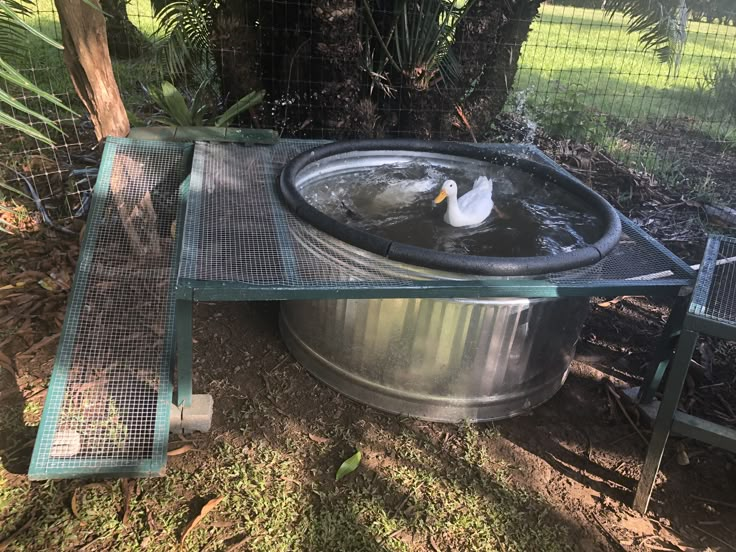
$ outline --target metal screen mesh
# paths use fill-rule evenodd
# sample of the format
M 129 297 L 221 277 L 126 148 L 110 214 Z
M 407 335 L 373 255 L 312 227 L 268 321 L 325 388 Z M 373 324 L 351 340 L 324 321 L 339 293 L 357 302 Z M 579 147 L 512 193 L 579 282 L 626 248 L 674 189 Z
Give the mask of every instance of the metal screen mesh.
M 171 395 L 170 371 L 173 341 L 173 277 L 175 273 L 175 225 L 180 185 L 188 174 L 191 146 L 174 144 L 109 139 L 106 147 L 86 236 L 76 276 L 29 475 L 36 479 L 102 473 L 149 475 L 159 473 L 165 465 Z
M 685 39 L 681 53 L 667 63 L 641 44 L 642 32 L 629 33 L 631 18 L 620 12 L 608 13 L 612 3 L 601 0 L 551 0 L 456 2 L 454 6 L 472 8 L 463 18 L 450 22 L 454 30 L 448 41 L 456 63 L 445 63 L 444 47 L 428 57 L 398 60 L 397 52 L 434 50 L 425 38 L 433 33 L 412 33 L 407 45 L 393 29 L 396 7 L 407 6 L 410 17 L 421 6 L 439 9 L 454 3 L 321 0 L 177 1 L 176 34 L 165 23 L 172 2 L 143 0 L 102 0 L 107 22 L 107 39 L 125 108 L 144 120 L 161 111 L 147 91 L 160 89 L 163 80 L 175 83 L 189 101 L 204 83 L 208 116 L 220 113 L 250 91 L 264 89 L 267 95 L 262 106 L 243 115 L 236 125 L 275 129 L 285 136 L 307 138 L 421 136 L 486 141 L 510 140 L 535 142 L 541 133 L 603 148 L 609 157 L 653 174 L 668 185 L 685 179 L 690 187 L 707 186 L 717 191 L 722 205 L 734 199 L 730 183 L 736 130 L 736 71 L 736 4 L 731 0 L 688 0 L 684 27 L 671 36 Z M 58 147 L 54 149 L 30 138 L 19 140 L 16 132 L 0 131 L 0 161 L 30 178 L 52 219 L 67 222 L 86 200 L 92 174 L 70 172 L 97 164 L 78 155 L 96 143 L 89 121 L 55 108 L 27 91 L 7 87 L 8 93 L 26 106 L 42 112 L 66 131 L 66 136 L 50 132 Z M 28 39 L 19 44 L 11 62 L 32 82 L 82 112 L 60 51 L 42 40 Z M 53 1 L 29 2 L 26 23 L 61 41 L 61 27 Z M 682 25 L 676 2 L 641 1 L 661 14 L 666 27 Z M 51 130 L 43 123 L 5 104 L 4 111 L 41 131 Z M 13 171 L 0 166 L 2 177 L 25 194 L 25 182 Z M 492 116 L 504 106 L 500 121 Z M 401 67 L 388 62 L 388 52 Z M 20 194 L 7 194 L 21 203 Z
M 736 238 L 721 236 L 715 236 L 710 238 L 703 261 L 699 277 L 693 293 L 690 309 L 691 314 L 726 324 L 736 325 Z
M 317 230 L 292 214 L 279 199 L 276 189 L 279 174 L 285 163 L 296 155 L 321 143 L 313 141 L 285 140 L 274 146 L 248 146 L 196 143 L 179 277 L 196 288 L 196 282 L 214 281 L 241 284 L 243 288 L 284 287 L 304 289 L 333 286 L 337 288 L 379 288 L 385 286 L 416 286 L 418 281 L 433 279 L 475 280 L 479 277 L 433 273 L 383 258 L 346 244 Z M 605 260 L 584 269 L 551 275 L 547 279 L 556 284 L 594 288 L 604 288 L 610 281 L 633 280 L 648 282 L 653 286 L 673 283 L 681 285 L 690 281 L 692 274 L 684 264 L 624 218 L 624 234 L 619 245 Z M 534 148 L 503 146 L 524 157 L 529 157 Z M 548 158 L 536 150 L 536 161 L 549 162 Z

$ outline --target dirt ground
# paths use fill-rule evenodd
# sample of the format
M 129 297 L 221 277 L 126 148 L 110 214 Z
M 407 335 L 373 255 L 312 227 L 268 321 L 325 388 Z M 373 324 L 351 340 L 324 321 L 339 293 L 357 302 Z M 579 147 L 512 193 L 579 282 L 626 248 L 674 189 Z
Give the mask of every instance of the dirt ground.
M 494 423 L 467 425 L 436 424 L 388 415 L 346 399 L 314 379 L 289 355 L 277 331 L 278 304 L 200 304 L 195 310 L 195 391 L 215 396 L 215 414 L 211 433 L 172 443 L 167 478 L 158 480 L 90 482 L 29 483 L 25 475 L 51 369 L 79 243 L 44 230 L 30 238 L 1 238 L 0 249 L 6 264 L 0 268 L 0 550 L 173 550 L 185 539 L 187 550 L 510 550 L 653 551 L 736 550 L 736 456 L 689 440 L 670 439 L 647 517 L 629 508 L 650 434 L 646 421 L 621 396 L 621 389 L 638 385 L 669 307 L 640 298 L 595 299 L 566 384 L 552 399 L 528 415 Z M 665 244 L 692 263 L 700 260 L 706 229 L 701 208 L 646 176 L 624 170 L 584 145 L 556 144 L 546 150 L 597 188 L 656 237 L 670 241 L 675 227 L 682 234 Z M 733 344 L 705 340 L 700 347 L 683 396 L 683 409 L 732 426 L 736 424 L 736 370 Z M 357 448 L 364 454 L 359 468 L 339 485 L 334 482 L 335 470 Z M 205 503 L 214 497 L 226 500 L 188 535 L 185 529 Z
M 555 397 L 529 415 L 491 424 L 479 424 L 478 446 L 491 462 L 506 465 L 513 483 L 540 496 L 570 530 L 571 545 L 582 550 L 675 550 L 711 546 L 715 550 L 728 550 L 717 539 L 709 538 L 704 530 L 730 543 L 736 543 L 736 457 L 673 437 L 668 447 L 649 516 L 642 517 L 629 508 L 647 446 L 610 398 L 605 386 L 626 387 L 639 381 L 639 366 L 661 326 L 665 310 L 631 298 L 606 309 L 595 306 L 567 383 Z M 197 389 L 218 389 L 216 425 L 223 431 L 246 401 L 265 404 L 261 438 L 285 442 L 307 429 L 319 432 L 335 422 L 353 433 L 359 448 L 370 452 L 377 469 L 395 455 L 395 437 L 406 430 L 429 441 L 441 457 L 457 462 L 455 442 L 463 427 L 402 419 L 348 401 L 316 381 L 289 356 L 278 335 L 276 304 L 251 305 L 202 305 L 197 312 Z M 674 457 L 679 446 L 686 450 L 691 464 L 681 467 Z M 631 325 L 634 320 L 640 331 L 625 337 L 619 333 L 622 325 Z M 243 349 L 254 359 L 243 369 Z M 237 346 L 239 336 L 246 336 L 247 346 Z M 204 352 L 213 350 L 221 351 L 217 358 Z M 342 455 L 336 454 L 331 459 L 336 466 Z M 638 429 L 646 435 L 645 424 Z

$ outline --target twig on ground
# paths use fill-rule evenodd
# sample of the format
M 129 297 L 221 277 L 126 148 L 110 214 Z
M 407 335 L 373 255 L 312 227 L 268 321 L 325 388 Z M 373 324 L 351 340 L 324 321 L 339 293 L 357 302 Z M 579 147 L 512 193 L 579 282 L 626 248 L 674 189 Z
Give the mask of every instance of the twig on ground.
M 713 539 L 717 541 L 725 546 L 732 551 L 736 552 L 736 547 L 735 547 L 726 541 L 704 529 L 695 525 L 691 525 L 691 527 Z
M 0 552 L 6 550 L 10 545 L 14 539 L 28 529 L 34 520 L 35 519 L 32 515 L 24 524 L 11 534 L 0 542 Z
M 621 411 L 629 423 L 639 436 L 644 444 L 648 447 L 649 442 L 638 427 L 631 418 L 628 412 L 622 402 L 620 397 L 609 381 L 606 381 L 606 389 L 613 398 Z
M 592 514 L 592 517 L 601 529 L 609 541 L 618 549 L 624 552 L 626 552 L 625 548 L 620 542 L 603 524 L 595 514 Z
M 730 508 L 736 509 L 736 503 L 731 503 L 714 499 L 712 499 L 691 494 L 691 498 L 705 503 L 722 506 Z

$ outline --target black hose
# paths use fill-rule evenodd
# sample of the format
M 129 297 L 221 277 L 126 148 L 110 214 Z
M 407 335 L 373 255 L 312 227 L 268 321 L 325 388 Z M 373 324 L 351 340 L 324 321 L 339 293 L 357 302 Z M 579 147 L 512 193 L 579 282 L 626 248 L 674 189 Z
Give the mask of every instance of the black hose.
M 350 244 L 396 261 L 448 271 L 493 276 L 529 276 L 555 273 L 591 265 L 599 261 L 615 248 L 621 236 L 621 223 L 618 213 L 605 199 L 560 169 L 508 154 L 490 151 L 478 145 L 405 139 L 390 140 L 365 140 L 337 142 L 318 147 L 300 155 L 285 166 L 280 179 L 280 193 L 285 202 L 295 214 L 319 229 Z M 332 157 L 361 151 L 404 151 L 433 153 L 473 159 L 513 167 L 552 182 L 581 199 L 599 216 L 605 226 L 605 232 L 596 242 L 576 250 L 547 256 L 529 257 L 496 257 L 455 254 L 393 241 L 339 222 L 308 203 L 304 198 L 296 184 L 300 172 L 312 164 Z

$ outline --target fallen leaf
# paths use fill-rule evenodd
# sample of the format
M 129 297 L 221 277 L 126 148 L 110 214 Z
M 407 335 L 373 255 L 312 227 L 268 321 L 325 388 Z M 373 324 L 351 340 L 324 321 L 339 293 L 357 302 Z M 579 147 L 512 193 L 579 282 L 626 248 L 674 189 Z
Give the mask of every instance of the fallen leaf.
M 677 452 L 676 456 L 678 465 L 682 466 L 686 466 L 690 464 L 689 456 L 682 441 L 677 443 L 676 450 Z
M 200 512 L 186 527 L 181 538 L 180 543 L 182 546 L 184 542 L 189 533 L 222 501 L 225 497 L 218 497 L 211 500 L 205 504 L 202 508 Z
M 37 282 L 42 288 L 48 291 L 57 291 L 58 287 L 55 281 L 49 277 L 45 277 Z
M 188 443 L 178 448 L 171 450 L 167 452 L 167 456 L 177 456 L 185 453 L 191 450 L 194 450 L 195 447 L 190 443 Z
M 323 444 L 329 442 L 329 439 L 324 437 L 319 436 L 311 433 L 308 433 L 308 438 L 314 442 L 321 444 Z
M 713 349 L 711 347 L 705 340 L 699 344 L 699 350 L 701 357 L 700 362 L 708 377 L 712 372 L 712 367 L 714 355 Z
M 338 481 L 344 477 L 355 471 L 361 462 L 362 454 L 360 450 L 356 450 L 358 451 L 353 455 L 344 461 L 339 468 L 336 474 L 336 481 Z

